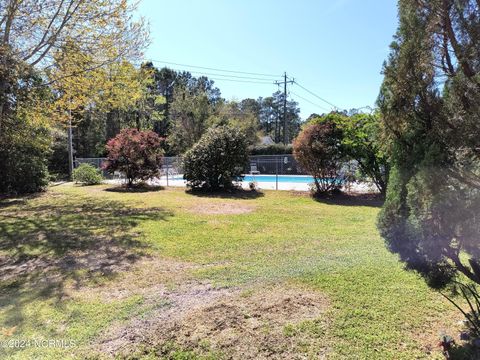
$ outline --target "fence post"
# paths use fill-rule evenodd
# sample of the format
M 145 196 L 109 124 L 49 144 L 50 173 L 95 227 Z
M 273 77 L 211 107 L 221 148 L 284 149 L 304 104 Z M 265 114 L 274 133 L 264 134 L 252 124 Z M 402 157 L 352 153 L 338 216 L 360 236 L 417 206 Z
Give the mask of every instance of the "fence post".
M 276 162 L 275 160 L 276 166 L 276 190 L 278 190 L 278 157 L 276 157 Z
M 169 162 L 167 158 L 166 160 L 166 176 L 167 188 L 169 185 Z

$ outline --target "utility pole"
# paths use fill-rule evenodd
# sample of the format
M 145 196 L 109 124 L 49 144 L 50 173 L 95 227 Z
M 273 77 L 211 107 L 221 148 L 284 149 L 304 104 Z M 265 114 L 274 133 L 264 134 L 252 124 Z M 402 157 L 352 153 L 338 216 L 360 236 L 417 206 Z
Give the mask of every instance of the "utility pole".
M 284 80 L 281 82 L 276 81 L 275 83 L 278 85 L 284 84 L 284 96 L 283 103 L 284 101 L 283 108 L 283 142 L 286 146 L 288 141 L 287 118 L 287 84 L 293 84 L 294 80 L 294 79 L 290 80 L 286 80 L 288 79 L 286 72 L 284 72 Z
M 284 142 L 283 140 L 284 145 L 287 145 L 287 115 L 286 117 L 287 111 L 287 76 L 285 71 L 284 73 L 284 100 L 283 111 L 284 133 L 283 131 Z

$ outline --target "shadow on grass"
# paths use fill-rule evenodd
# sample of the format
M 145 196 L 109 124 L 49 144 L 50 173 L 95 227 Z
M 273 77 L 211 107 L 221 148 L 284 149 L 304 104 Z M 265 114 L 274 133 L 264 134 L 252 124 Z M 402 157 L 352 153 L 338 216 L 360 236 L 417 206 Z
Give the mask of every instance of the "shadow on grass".
M 37 192 L 39 193 L 28 194 L 21 196 L 14 195 L 0 194 L 0 210 L 11 206 L 26 204 L 28 200 L 31 200 L 40 197 L 44 195 L 44 192 Z
M 190 189 L 185 192 L 189 194 L 200 197 L 214 198 L 235 199 L 256 199 L 262 197 L 264 197 L 264 193 L 260 191 L 237 189 L 217 191 L 216 192 L 203 190 L 199 189 Z
M 465 343 L 467 344 L 463 344 L 455 346 L 451 351 L 450 349 L 450 359 L 455 360 L 476 360 L 480 359 L 480 350 L 479 348 L 472 345 L 473 344 Z
M 318 202 L 325 204 L 333 205 L 348 206 L 359 206 L 378 207 L 382 207 L 384 202 L 384 198 L 379 194 L 371 193 L 373 194 L 356 194 L 338 193 L 340 194 L 328 195 L 319 195 L 313 196 L 313 199 Z
M 105 189 L 105 191 L 111 192 L 130 193 L 138 193 L 153 192 L 160 191 L 166 189 L 162 186 L 151 185 L 145 184 L 141 184 L 143 185 L 137 185 L 130 187 L 130 188 L 125 185 L 117 186 Z
M 131 208 L 120 202 L 108 200 L 98 200 L 93 198 L 46 194 L 44 198 L 32 203 L 22 203 L 21 198 L 14 202 L 5 200 L 0 201 L 0 251 L 5 255 L 0 255 L 0 308 L 10 309 L 0 326 L 21 326 L 23 319 L 23 308 L 31 302 L 40 298 L 61 300 L 68 295 L 67 287 L 79 288 L 89 284 L 101 283 L 114 277 L 119 273 L 129 268 L 137 261 L 146 255 L 147 246 L 140 240 L 140 234 L 134 230 L 141 222 L 148 220 L 165 221 L 173 215 L 161 208 L 151 208 L 145 209 Z

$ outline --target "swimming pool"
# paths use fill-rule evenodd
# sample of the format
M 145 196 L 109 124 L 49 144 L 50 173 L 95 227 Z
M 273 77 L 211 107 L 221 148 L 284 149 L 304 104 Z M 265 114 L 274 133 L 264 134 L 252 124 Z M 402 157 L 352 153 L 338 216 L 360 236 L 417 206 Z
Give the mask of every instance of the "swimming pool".
M 308 184 L 313 182 L 313 177 L 306 175 L 278 175 L 278 183 L 291 183 Z M 276 183 L 276 175 L 253 175 L 247 174 L 249 175 L 245 175 L 243 181 L 246 182 L 251 182 L 255 181 L 259 183 L 262 182 L 271 182 Z M 173 180 L 183 180 L 183 176 L 175 176 Z
M 278 182 L 281 183 L 307 183 L 305 184 L 311 183 L 314 181 L 312 176 L 302 175 L 278 175 Z M 245 175 L 243 181 L 248 182 L 254 182 L 252 181 L 261 182 L 276 182 L 276 175 Z

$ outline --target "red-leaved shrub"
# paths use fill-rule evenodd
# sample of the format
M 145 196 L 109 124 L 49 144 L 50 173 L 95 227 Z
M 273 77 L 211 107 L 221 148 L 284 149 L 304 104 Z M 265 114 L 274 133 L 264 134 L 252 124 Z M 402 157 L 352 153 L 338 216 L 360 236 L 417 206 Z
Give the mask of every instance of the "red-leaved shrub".
M 330 192 L 341 189 L 342 183 L 342 176 L 340 175 L 341 163 L 341 132 L 332 121 L 321 121 L 309 125 L 302 130 L 293 143 L 293 153 L 296 159 L 303 168 L 313 176 L 316 194 Z
M 124 174 L 127 180 L 127 186 L 131 187 L 136 181 L 140 180 L 144 181 L 159 175 L 163 156 L 163 151 L 161 147 L 161 143 L 162 139 L 154 131 L 139 131 L 135 129 L 123 129 L 117 136 L 109 140 L 106 147 L 108 153 L 107 158 L 102 167 L 110 173 L 118 171 Z

